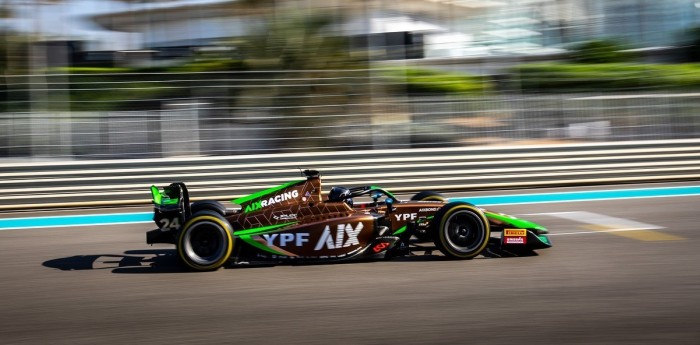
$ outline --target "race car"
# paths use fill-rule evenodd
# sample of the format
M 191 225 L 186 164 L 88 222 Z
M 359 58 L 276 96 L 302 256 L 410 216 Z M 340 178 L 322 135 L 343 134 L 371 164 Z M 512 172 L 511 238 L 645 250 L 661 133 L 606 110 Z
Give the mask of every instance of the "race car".
M 167 243 L 176 245 L 179 258 L 189 268 L 199 271 L 215 270 L 226 264 L 275 263 L 312 263 L 370 259 L 384 259 L 421 253 L 432 255 L 434 248 L 450 259 L 471 259 L 480 254 L 500 256 L 504 253 L 517 255 L 551 247 L 546 228 L 533 222 L 486 210 L 464 201 L 450 202 L 440 194 L 428 191 L 418 193 L 407 201 L 399 200 L 394 194 L 377 186 L 367 186 L 348 188 L 335 186 L 327 193 L 322 193 L 320 172 L 306 169 L 302 174 L 304 178 L 233 200 L 240 208 L 228 208 L 219 202 L 211 200 L 191 202 L 186 185 L 181 181 L 162 188 L 151 186 L 154 208 L 154 221 L 159 228 L 147 232 L 147 244 Z

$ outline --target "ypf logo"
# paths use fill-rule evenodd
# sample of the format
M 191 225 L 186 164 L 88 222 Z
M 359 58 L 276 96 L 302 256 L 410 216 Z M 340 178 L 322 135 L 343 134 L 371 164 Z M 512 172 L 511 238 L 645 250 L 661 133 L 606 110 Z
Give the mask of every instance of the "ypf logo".
M 417 217 L 417 213 L 409 213 L 407 214 L 394 214 L 394 217 L 399 221 L 415 220 Z
M 284 233 L 280 234 L 274 233 L 272 234 L 263 234 L 262 236 L 268 245 L 275 245 L 275 242 L 277 242 L 277 246 L 284 247 L 290 244 L 300 247 L 304 245 L 308 241 L 309 233 Z

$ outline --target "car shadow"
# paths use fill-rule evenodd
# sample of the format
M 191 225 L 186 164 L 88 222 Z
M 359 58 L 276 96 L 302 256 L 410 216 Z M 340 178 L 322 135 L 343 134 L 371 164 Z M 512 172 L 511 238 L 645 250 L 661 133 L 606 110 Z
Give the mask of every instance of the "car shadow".
M 45 267 L 65 271 L 94 270 L 109 270 L 113 273 L 130 274 L 142 274 L 175 273 L 194 272 L 184 267 L 178 257 L 175 249 L 153 249 L 151 250 L 135 250 L 127 251 L 122 254 L 112 254 L 78 255 L 48 260 L 41 264 Z M 450 260 L 433 247 L 424 247 L 419 251 L 414 251 L 414 255 L 394 257 L 389 260 L 400 262 L 437 261 Z M 273 263 L 257 263 L 230 265 L 224 267 L 237 269 L 273 267 L 279 264 L 299 266 L 325 264 L 359 263 L 378 260 L 365 260 L 319 263 L 321 262 Z M 531 256 L 538 256 L 535 251 L 515 252 L 505 251 L 495 247 L 489 247 L 479 256 L 485 258 L 501 258 Z
M 91 270 L 110 270 L 114 273 L 130 273 L 134 274 L 141 273 L 168 273 L 191 272 L 182 266 L 177 257 L 176 251 L 172 249 L 156 249 L 152 250 L 137 250 L 127 251 L 122 254 L 77 255 L 73 256 L 49 260 L 42 263 L 44 267 L 66 271 Z
M 436 246 L 424 243 L 414 243 L 411 251 L 411 255 L 402 257 L 392 258 L 392 260 L 403 261 L 407 262 L 414 261 L 429 261 L 452 260 L 440 252 Z M 476 257 L 486 259 L 505 258 L 540 256 L 535 250 L 527 248 L 517 249 L 519 248 L 504 248 L 496 243 L 491 243 Z

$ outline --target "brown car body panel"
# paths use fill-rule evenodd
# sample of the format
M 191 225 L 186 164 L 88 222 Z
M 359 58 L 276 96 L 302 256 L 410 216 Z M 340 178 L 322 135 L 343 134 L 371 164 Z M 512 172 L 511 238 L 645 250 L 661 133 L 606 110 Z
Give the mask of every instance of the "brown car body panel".
M 299 260 L 322 261 L 363 257 L 382 257 L 407 254 L 411 235 L 428 234 L 432 219 L 446 203 L 445 201 L 398 201 L 394 196 L 378 187 L 360 187 L 353 189 L 353 196 L 367 195 L 378 190 L 388 197 L 388 201 L 380 202 L 378 196 L 370 196 L 374 202 L 356 203 L 351 206 L 346 200 L 329 200 L 328 196 L 323 194 L 319 173 L 308 172 L 305 180 L 295 181 L 234 200 L 241 206 L 241 210 L 225 212 L 224 218 L 231 224 L 236 243 L 233 258 L 244 262 L 250 259 L 273 260 Z M 150 232 L 149 243 L 173 243 L 167 234 L 155 230 Z M 189 205 L 187 190 L 183 183 L 178 183 L 185 205 Z M 177 209 L 179 217 L 187 218 L 191 212 L 188 206 Z M 167 216 L 157 207 L 155 220 Z M 170 233 L 176 234 L 177 230 Z

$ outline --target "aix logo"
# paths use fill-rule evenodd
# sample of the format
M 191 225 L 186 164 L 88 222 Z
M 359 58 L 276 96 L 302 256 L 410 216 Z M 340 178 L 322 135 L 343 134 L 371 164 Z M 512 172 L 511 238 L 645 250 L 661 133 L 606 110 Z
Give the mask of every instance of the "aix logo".
M 281 193 L 267 199 L 263 199 L 259 201 L 247 205 L 244 211 L 245 213 L 258 210 L 277 203 L 288 200 L 298 198 L 299 194 L 298 190 L 294 190 L 290 192 Z
M 341 224 L 337 225 L 337 229 L 334 236 L 329 225 L 327 225 L 324 230 L 321 237 L 313 250 L 329 249 L 333 249 L 349 247 L 353 245 L 359 245 L 358 235 L 363 228 L 363 223 L 359 223 L 353 228 L 351 224 Z

